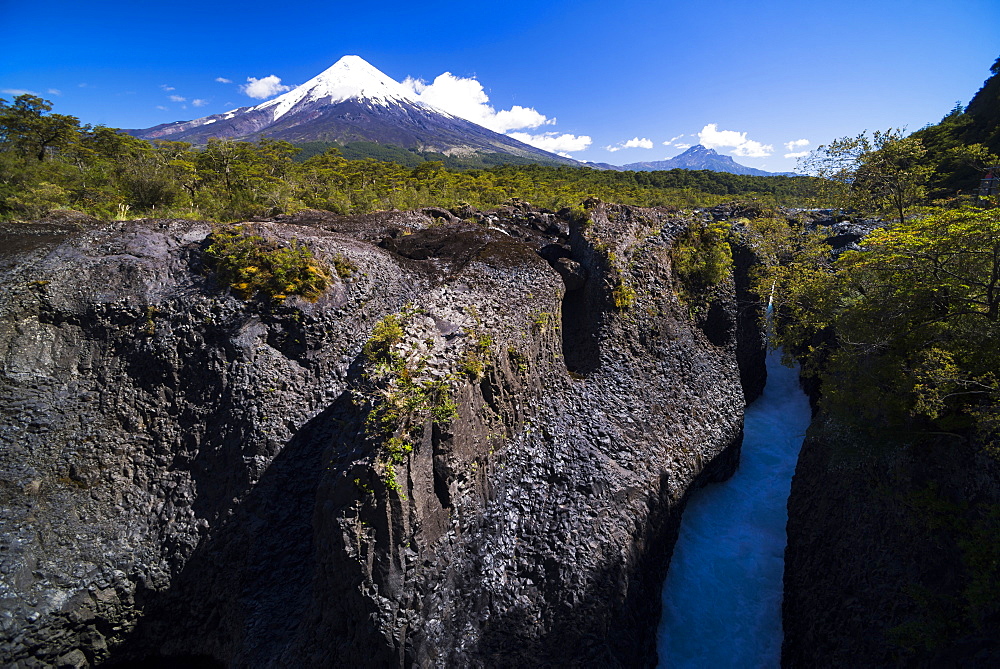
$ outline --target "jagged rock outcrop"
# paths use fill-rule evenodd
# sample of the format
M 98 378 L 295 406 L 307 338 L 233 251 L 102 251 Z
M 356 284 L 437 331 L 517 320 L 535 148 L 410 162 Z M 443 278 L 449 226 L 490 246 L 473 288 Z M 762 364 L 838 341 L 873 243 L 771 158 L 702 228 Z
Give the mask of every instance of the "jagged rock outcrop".
M 306 243 L 321 260 L 346 259 L 357 267 L 316 300 L 240 301 L 215 284 L 202 259 L 209 224 L 184 221 L 113 222 L 34 238 L 0 263 L 0 364 L 2 532 L 0 558 L 0 657 L 11 666 L 76 666 L 181 661 L 209 666 L 647 666 L 653 662 L 661 586 L 681 505 L 692 484 L 730 474 L 738 458 L 744 404 L 736 357 L 737 312 L 733 282 L 716 287 L 710 319 L 693 324 L 676 295 L 669 250 L 687 223 L 670 211 L 592 204 L 586 221 L 516 204 L 493 213 L 459 212 L 461 223 L 410 211 L 343 218 L 317 211 L 253 224 L 263 236 Z M 390 450 L 389 437 L 370 428 L 369 415 L 398 400 L 407 407 L 407 449 Z M 457 414 L 404 402 L 399 389 L 437 381 L 447 386 Z M 385 317 L 395 318 L 404 334 L 386 345 L 394 363 L 382 366 L 362 348 Z

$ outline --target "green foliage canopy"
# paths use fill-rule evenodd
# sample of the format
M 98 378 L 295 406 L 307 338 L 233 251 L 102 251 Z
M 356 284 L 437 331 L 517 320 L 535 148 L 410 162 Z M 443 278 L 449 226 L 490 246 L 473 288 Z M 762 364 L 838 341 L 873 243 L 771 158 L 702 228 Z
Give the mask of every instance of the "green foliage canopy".
M 833 263 L 816 240 L 800 242 L 801 254 L 785 266 L 773 269 L 763 280 L 775 283 L 781 321 L 776 340 L 805 357 L 807 371 L 823 378 L 824 406 L 848 420 L 922 430 L 976 430 L 991 440 L 1000 422 L 1000 211 L 968 208 L 937 213 L 885 227 L 864 238 L 864 251 L 848 251 Z
M 933 169 L 921 161 L 926 152 L 919 138 L 904 137 L 901 130 L 890 129 L 886 131 L 875 131 L 870 137 L 866 131 L 856 136 L 836 139 L 828 145 L 820 146 L 802 161 L 801 169 L 824 180 L 828 198 L 844 207 L 850 207 L 869 214 L 894 214 L 902 222 L 908 209 L 919 202 L 925 194 L 925 186 Z

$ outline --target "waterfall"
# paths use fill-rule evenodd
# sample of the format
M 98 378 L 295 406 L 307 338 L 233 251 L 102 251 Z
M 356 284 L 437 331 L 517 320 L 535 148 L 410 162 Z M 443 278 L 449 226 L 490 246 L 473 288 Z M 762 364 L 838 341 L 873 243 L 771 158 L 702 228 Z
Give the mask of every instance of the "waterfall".
M 745 410 L 745 432 L 740 467 L 731 479 L 693 492 L 681 519 L 679 534 L 663 589 L 663 611 L 657 642 L 661 668 L 779 667 L 782 639 L 781 615 L 783 563 L 786 542 L 787 500 L 798 454 L 810 417 L 809 401 L 798 385 L 798 370 L 780 365 L 781 351 L 768 353 L 766 386 L 761 397 Z

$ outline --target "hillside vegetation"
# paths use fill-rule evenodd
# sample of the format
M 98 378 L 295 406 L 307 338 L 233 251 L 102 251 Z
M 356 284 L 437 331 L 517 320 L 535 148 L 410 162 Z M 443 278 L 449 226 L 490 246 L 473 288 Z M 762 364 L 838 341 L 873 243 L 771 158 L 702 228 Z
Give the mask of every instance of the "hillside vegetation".
M 999 160 L 985 144 L 964 144 L 954 127 L 981 128 L 972 138 L 996 142 L 999 98 L 990 106 L 978 105 L 975 119 L 968 112 L 953 112 L 944 122 L 908 136 L 894 130 L 839 139 L 813 153 L 808 162 L 815 172 L 824 176 L 829 198 L 865 216 L 881 216 L 883 221 L 854 248 L 839 254 L 831 253 L 830 231 L 770 226 L 763 230 L 775 264 L 760 275 L 761 294 L 774 291 L 780 321 L 774 339 L 805 361 L 805 373 L 822 379 L 822 407 L 866 428 L 954 434 L 963 438 L 975 438 L 992 449 L 1000 432 L 1000 275 L 1000 210 L 998 197 L 935 199 L 934 185 L 958 179 L 966 168 L 979 177 L 971 164 L 976 157 L 987 164 Z M 928 137 L 951 139 L 946 150 L 924 146 Z M 999 61 L 977 99 L 997 85 Z M 961 170 L 947 171 L 947 159 L 962 157 Z M 975 126 L 976 118 L 994 118 L 992 127 Z
M 933 169 L 933 176 L 930 181 L 932 195 L 943 198 L 958 190 L 970 191 L 977 187 L 984 168 L 1000 164 L 997 157 L 1000 153 L 1000 57 L 991 68 L 991 75 L 965 108 L 957 104 L 940 122 L 918 130 L 912 135 L 927 149 L 926 164 Z

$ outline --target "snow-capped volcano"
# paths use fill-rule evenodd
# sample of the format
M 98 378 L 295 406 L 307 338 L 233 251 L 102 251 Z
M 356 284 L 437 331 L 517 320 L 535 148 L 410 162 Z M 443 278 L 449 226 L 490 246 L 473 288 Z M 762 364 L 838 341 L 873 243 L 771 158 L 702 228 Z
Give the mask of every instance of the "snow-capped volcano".
M 276 98 L 256 106 L 252 110 L 272 110 L 275 122 L 299 105 L 319 101 L 328 104 L 333 104 L 351 99 L 362 99 L 384 106 L 407 103 L 418 104 L 403 86 L 380 71 L 358 56 L 346 55 L 325 71 L 298 87 Z
M 536 148 L 440 110 L 417 100 L 405 87 L 358 56 L 348 55 L 320 74 L 301 85 L 267 102 L 189 121 L 176 122 L 127 132 L 143 139 L 164 139 L 203 143 L 212 138 L 254 139 L 262 136 L 294 142 L 320 141 L 345 143 L 365 141 L 427 151 L 434 151 L 455 155 L 478 153 L 499 153 L 546 162 L 578 164 L 572 160 Z

